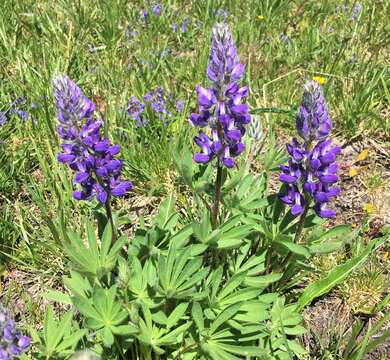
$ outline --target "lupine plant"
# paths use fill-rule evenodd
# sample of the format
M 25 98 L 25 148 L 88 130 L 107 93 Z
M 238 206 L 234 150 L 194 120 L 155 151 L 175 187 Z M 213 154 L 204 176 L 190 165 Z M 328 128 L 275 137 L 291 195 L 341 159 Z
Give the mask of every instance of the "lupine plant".
M 120 145 L 111 144 L 110 140 L 101 135 L 101 129 L 103 125 L 103 121 L 95 117 L 96 107 L 83 93 L 79 87 L 65 75 L 59 75 L 53 79 L 53 90 L 59 124 L 57 128 L 58 134 L 63 141 L 61 145 L 62 153 L 58 154 L 58 161 L 67 164 L 75 172 L 74 183 L 77 188 L 73 193 L 73 197 L 77 200 L 89 200 L 94 197 L 105 206 L 108 219 L 114 229 L 110 200 L 111 196 L 118 197 L 124 196 L 132 187 L 132 183 L 128 181 L 123 181 L 120 176 L 122 166 L 122 162 L 114 157 L 120 152 Z
M 340 188 L 334 185 L 338 179 L 337 175 L 338 165 L 335 159 L 341 150 L 338 146 L 332 146 L 332 140 L 329 136 L 332 126 L 332 122 L 329 116 L 325 99 L 320 86 L 316 81 L 310 81 L 305 84 L 302 104 L 299 109 L 296 119 L 296 129 L 303 142 L 302 144 L 295 137 L 290 144 L 285 145 L 290 158 L 288 165 L 281 164 L 280 180 L 285 184 L 283 191 L 279 193 L 279 197 L 282 202 L 291 206 L 291 213 L 295 216 L 300 215 L 299 225 L 296 234 L 295 241 L 299 240 L 307 214 L 313 202 L 313 209 L 320 218 L 335 218 L 335 212 L 327 206 L 332 198 L 339 194 Z
M 30 337 L 23 335 L 17 327 L 15 322 L 9 315 L 0 303 L 0 360 L 7 360 L 19 358 L 21 354 L 27 351 L 30 345 Z
M 210 88 L 197 87 L 199 106 L 199 112 L 191 114 L 190 122 L 194 127 L 207 128 L 211 135 L 207 135 L 204 131 L 199 131 L 199 135 L 194 140 L 202 151 L 194 155 L 194 161 L 198 163 L 207 163 L 217 158 L 217 174 L 215 186 L 215 198 L 212 222 L 216 226 L 220 198 L 222 167 L 231 168 L 235 166 L 234 158 L 242 153 L 245 147 L 241 140 L 245 132 L 245 126 L 250 122 L 251 118 L 248 112 L 248 105 L 243 102 L 248 95 L 248 87 L 239 87 L 238 82 L 242 77 L 244 72 L 244 65 L 240 63 L 234 41 L 228 25 L 222 23 L 216 25 L 212 31 L 209 60 L 207 71 L 207 75 L 212 87 Z
M 327 205 L 338 192 L 336 157 L 341 149 L 332 146 L 329 135 L 332 126 L 321 89 L 316 82 L 305 84 L 303 100 L 296 119 L 298 133 L 302 141 L 294 139 L 287 147 L 287 154 L 281 149 L 276 149 L 274 136 L 269 133 L 269 143 L 261 160 L 261 171 L 256 175 L 251 173 L 250 164 L 244 167 L 245 156 L 244 133 L 251 122 L 248 141 L 251 149 L 260 148 L 254 141 L 263 141 L 259 116 L 250 116 L 246 99 L 249 93 L 248 88 L 238 86 L 245 67 L 239 60 L 231 31 L 226 24 L 217 24 L 212 30 L 209 60 L 206 73 L 211 87 L 198 86 L 198 111 L 190 115 L 190 124 L 200 129 L 194 141 L 201 149 L 194 156 L 183 143 L 173 154 L 182 193 L 181 211 L 177 197 L 172 193 L 161 203 L 157 214 L 148 222 L 142 221 L 131 236 L 120 227 L 122 217 L 111 209 L 112 196 L 123 196 L 131 187 L 131 183 L 120 179 L 122 163 L 115 158 L 120 148 L 101 135 L 102 120 L 97 119 L 95 107 L 76 84 L 65 76 L 56 77 L 52 83 L 59 121 L 58 133 L 63 142 L 58 160 L 67 164 L 75 173 L 75 198 L 104 204 L 109 218 L 119 220 L 108 223 L 97 216 L 97 225 L 85 217 L 85 230 L 81 235 L 63 227 L 57 232 L 63 235 L 63 249 L 69 261 L 69 271 L 64 278 L 65 292 L 50 290 L 47 298 L 69 305 L 70 310 L 56 322 L 53 310 L 49 307 L 42 332 L 32 331 L 35 346 L 33 356 L 37 359 L 69 359 L 74 352 L 94 354 L 102 359 L 189 359 L 215 360 L 258 359 L 285 360 L 308 355 L 296 339 L 306 331 L 302 323 L 301 310 L 314 299 L 328 291 L 347 275 L 343 267 L 336 268 L 323 280 L 315 282 L 305 289 L 302 279 L 313 271 L 310 256 L 335 251 L 352 239 L 353 234 L 348 226 L 340 225 L 326 230 L 322 225 L 325 220 L 336 215 Z M 385 240 L 380 238 L 371 243 L 360 255 L 342 266 L 352 270 Z M 281 167 L 280 179 L 283 184 L 278 196 L 269 190 L 270 175 Z M 138 117 L 144 109 L 136 103 L 130 114 Z M 247 159 L 254 158 L 251 150 Z

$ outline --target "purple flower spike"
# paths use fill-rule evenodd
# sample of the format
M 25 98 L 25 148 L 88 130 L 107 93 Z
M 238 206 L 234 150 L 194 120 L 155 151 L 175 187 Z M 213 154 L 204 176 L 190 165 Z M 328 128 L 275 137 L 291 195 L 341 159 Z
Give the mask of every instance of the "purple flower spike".
M 290 205 L 292 214 L 297 216 L 304 211 L 305 202 L 308 207 L 310 197 L 314 200 L 314 210 L 319 217 L 326 218 L 332 218 L 336 213 L 325 205 L 341 192 L 339 187 L 333 186 L 338 180 L 337 172 L 338 166 L 336 159 L 341 151 L 340 147 L 332 146 L 332 140 L 328 137 L 332 127 L 332 123 L 326 109 L 326 103 L 319 84 L 311 80 L 305 86 L 302 104 L 298 111 L 296 122 L 297 131 L 304 141 L 302 145 L 297 139 L 293 139 L 291 144 L 286 145 L 290 159 L 288 165 L 280 165 L 282 172 L 278 178 L 288 187 L 286 193 L 279 194 L 280 200 L 286 204 Z
M 302 104 L 298 112 L 296 120 L 297 131 L 304 141 L 308 141 L 319 140 L 327 137 L 330 132 L 332 127 L 332 123 L 329 116 L 324 96 L 323 95 L 321 87 L 316 81 L 310 81 L 305 84 Z
M 27 351 L 30 345 L 30 338 L 21 334 L 17 328 L 14 321 L 0 304 L 0 360 L 4 360 L 17 359 L 23 352 Z
M 120 151 L 120 145 L 112 145 L 109 139 L 102 137 L 100 132 L 103 124 L 102 120 L 95 119 L 95 105 L 86 97 L 75 83 L 66 76 L 61 75 L 53 78 L 53 90 L 59 122 L 58 132 L 59 136 L 65 142 L 61 145 L 63 152 L 57 156 L 59 162 L 67 163 L 71 169 L 75 171 L 74 183 L 80 189 L 73 192 L 73 197 L 77 200 L 89 200 L 95 197 L 101 203 L 106 203 L 110 196 L 124 196 L 132 187 L 131 182 L 123 182 L 120 177 L 122 162 L 114 158 Z
M 202 151 L 194 156 L 194 161 L 198 163 L 208 163 L 215 158 L 228 169 L 236 166 L 233 158 L 241 154 L 246 149 L 241 139 L 245 133 L 245 125 L 251 122 L 248 105 L 244 102 L 249 92 L 247 87 L 239 87 L 238 82 L 244 74 L 244 65 L 240 63 L 231 32 L 226 24 L 217 24 L 212 31 L 207 77 L 212 85 L 209 89 L 199 85 L 197 89 L 199 109 L 197 113 L 192 113 L 189 120 L 190 124 L 196 127 L 209 127 L 210 137 L 200 130 L 199 137 L 195 137 L 195 141 Z

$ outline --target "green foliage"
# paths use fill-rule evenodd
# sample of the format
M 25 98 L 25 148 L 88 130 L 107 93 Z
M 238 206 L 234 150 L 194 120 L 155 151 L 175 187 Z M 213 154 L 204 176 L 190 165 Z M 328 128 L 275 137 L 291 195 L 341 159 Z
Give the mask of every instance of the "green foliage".
M 375 135 L 388 134 L 390 129 L 386 116 L 390 100 L 387 53 L 389 2 L 365 2 L 357 20 L 334 10 L 337 2 L 229 1 L 162 1 L 162 16 L 149 15 L 148 24 L 142 23 L 140 12 L 147 4 L 141 1 L 58 1 L 54 7 L 50 2 L 25 0 L 15 1 L 5 0 L 0 3 L 1 18 L 0 23 L 1 112 L 20 94 L 39 106 L 29 109 L 30 121 L 22 122 L 14 115 L 0 130 L 0 270 L 16 266 L 50 281 L 57 288 L 47 292 L 47 298 L 71 308 L 56 320 L 51 306 L 46 311 L 43 333 L 31 330 L 34 342 L 33 359 L 70 358 L 76 349 L 91 349 L 103 359 L 286 359 L 307 356 L 296 339 L 303 333 L 301 311 L 313 301 L 331 291 L 359 267 L 387 238 L 376 239 L 365 248 L 352 251 L 345 263 L 336 267 L 325 277 L 307 286 L 307 277 L 314 269 L 310 258 L 356 246 L 358 233 L 345 224 L 328 228 L 312 213 L 305 218 L 301 235 L 296 237 L 300 222 L 279 202 L 271 187 L 274 172 L 286 158 L 278 136 L 292 128 L 300 91 L 295 91 L 302 79 L 320 75 L 326 80 L 325 89 L 336 128 L 346 137 L 355 138 L 365 131 Z M 185 121 L 195 105 L 195 85 L 204 82 L 210 28 L 219 19 L 216 13 L 220 7 L 230 12 L 226 22 L 233 23 L 239 53 L 247 68 L 245 83 L 249 84 L 251 112 L 262 117 L 264 132 L 261 143 L 248 143 L 248 153 L 243 155 L 238 171 L 223 171 L 222 198 L 219 226 L 213 226 L 210 219 L 215 193 L 213 164 L 203 166 L 193 163 L 190 140 L 194 134 Z M 58 72 L 65 72 L 80 83 L 88 96 L 94 94 L 107 133 L 113 141 L 121 144 L 125 177 L 131 178 L 135 185 L 134 197 L 115 203 L 118 229 L 111 229 L 95 204 L 77 203 L 71 197 L 72 179 L 56 160 L 57 142 L 50 88 L 51 77 Z M 158 86 L 184 102 L 184 112 L 175 112 L 165 125 L 148 106 L 145 111 L 149 126 L 139 128 L 125 113 L 128 99 L 133 96 L 140 97 Z M 357 360 L 387 338 L 389 332 L 379 332 L 385 320 L 381 320 L 368 330 L 360 343 L 363 324 L 357 321 L 344 356 Z M 156 215 L 150 220 L 148 205 L 137 206 L 135 197 L 167 194 Z M 181 32 L 179 27 L 187 15 L 192 19 L 187 31 Z M 389 300 L 387 296 L 373 310 L 373 314 L 383 310 Z M 113 232 L 122 234 L 113 244 Z M 287 45 L 280 38 L 281 33 L 288 37 Z M 256 174 L 251 173 L 251 165 L 256 166 Z M 179 31 L 172 32 L 174 22 Z
M 55 358 L 61 359 L 68 358 L 75 352 L 75 348 L 82 338 L 86 335 L 87 331 L 86 329 L 80 329 L 75 321 L 72 320 L 74 314 L 72 310 L 70 310 L 64 314 L 62 318 L 57 321 L 54 318 L 53 309 L 49 306 L 46 312 L 43 331 L 39 333 L 35 330 L 31 328 L 31 334 L 37 348 L 38 352 L 34 354 L 34 359 L 50 359 Z
M 95 278 L 100 279 L 112 270 L 117 260 L 118 253 L 127 241 L 128 240 L 124 237 L 119 238 L 111 247 L 112 235 L 112 230 L 110 226 L 106 226 L 104 233 L 103 233 L 100 246 L 91 224 L 87 221 L 87 228 L 88 248 L 78 234 L 69 231 L 66 235 L 68 241 L 64 241 L 62 245 L 65 252 L 74 265 L 75 269 L 82 274 Z

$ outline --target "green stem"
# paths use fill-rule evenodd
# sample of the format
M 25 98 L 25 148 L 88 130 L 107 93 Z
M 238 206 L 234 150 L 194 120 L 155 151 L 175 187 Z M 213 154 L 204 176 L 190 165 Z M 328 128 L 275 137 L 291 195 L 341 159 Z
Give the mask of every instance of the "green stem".
M 173 360 L 178 360 L 181 355 L 182 355 L 189 350 L 193 349 L 193 348 L 198 346 L 197 342 L 192 344 L 187 346 L 188 347 L 183 347 L 179 349 L 177 354 Z
M 221 195 L 222 177 L 222 167 L 219 161 L 218 160 L 217 174 L 215 184 L 215 194 L 214 205 L 212 213 L 212 225 L 214 229 L 218 226 L 219 221 L 218 220 L 219 207 L 221 199 Z
M 120 345 L 117 338 L 115 336 L 114 341 L 116 346 L 122 358 L 122 359 L 126 359 L 126 358 L 121 346 Z
M 307 204 L 305 207 L 304 211 L 301 215 L 299 220 L 297 230 L 295 234 L 294 241 L 296 244 L 300 241 L 303 230 L 306 217 L 309 209 L 309 205 Z M 293 254 L 292 252 L 289 252 L 285 259 L 282 262 L 280 266 L 282 270 L 286 265 L 287 265 L 291 258 Z
M 107 201 L 105 202 L 105 206 L 106 214 L 112 230 L 112 244 L 114 244 L 117 239 L 116 231 L 113 218 L 111 204 L 111 195 L 108 195 Z

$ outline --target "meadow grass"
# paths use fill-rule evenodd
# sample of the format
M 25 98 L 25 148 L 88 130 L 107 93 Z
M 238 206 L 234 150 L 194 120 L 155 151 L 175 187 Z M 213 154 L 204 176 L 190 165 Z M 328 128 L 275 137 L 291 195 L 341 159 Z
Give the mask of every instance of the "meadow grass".
M 105 130 L 115 142 L 121 143 L 125 177 L 131 178 L 135 185 L 134 194 L 142 197 L 162 196 L 172 189 L 180 190 L 173 180 L 175 171 L 173 155 L 182 144 L 190 146 L 195 131 L 188 125 L 187 118 L 196 105 L 196 84 L 203 83 L 207 65 L 210 28 L 225 17 L 234 32 L 240 57 L 247 69 L 244 81 L 250 86 L 249 104 L 253 113 L 259 113 L 264 127 L 270 126 L 277 136 L 290 133 L 294 126 L 294 116 L 302 94 L 301 88 L 305 80 L 315 77 L 324 84 L 325 93 L 337 134 L 347 140 L 368 136 L 383 142 L 390 134 L 390 91 L 389 60 L 390 3 L 386 0 L 364 2 L 361 12 L 354 16 L 353 11 L 356 1 L 346 1 L 345 8 L 336 10 L 339 1 L 232 0 L 228 1 L 163 1 L 161 16 L 154 15 L 146 1 L 103 0 L 55 1 L 3 0 L 0 5 L 0 111 L 8 110 L 11 103 L 22 95 L 26 102 L 19 108 L 29 112 L 28 120 L 21 120 L 17 114 L 10 115 L 0 129 L 0 264 L 0 271 L 11 265 L 46 279 L 59 278 L 63 268 L 56 224 L 66 221 L 66 225 L 82 232 L 84 218 L 96 213 L 95 205 L 79 203 L 72 199 L 72 183 L 68 170 L 57 162 L 58 143 L 55 111 L 52 99 L 51 80 L 56 73 L 66 73 L 80 85 L 88 96 L 94 100 L 104 121 Z M 150 112 L 147 127 L 138 127 L 126 113 L 127 103 L 132 96 L 142 97 L 145 93 L 158 87 L 172 95 L 172 117 L 165 125 Z M 184 102 L 183 112 L 173 111 L 173 103 L 179 99 Z M 141 15 L 141 10 L 149 8 L 147 22 Z M 367 178 L 367 187 L 374 181 Z

